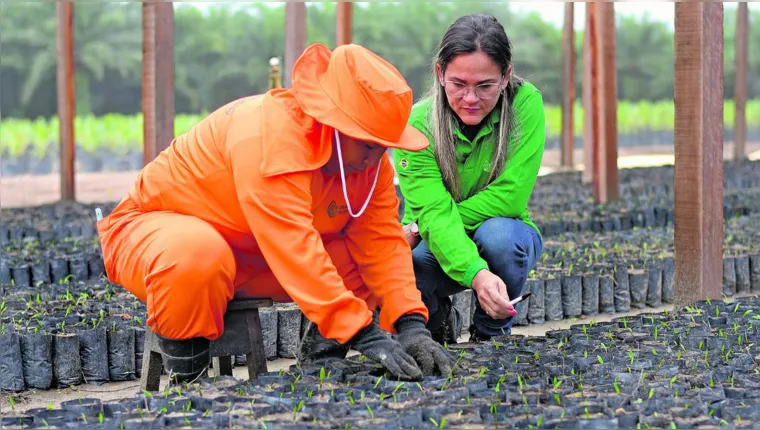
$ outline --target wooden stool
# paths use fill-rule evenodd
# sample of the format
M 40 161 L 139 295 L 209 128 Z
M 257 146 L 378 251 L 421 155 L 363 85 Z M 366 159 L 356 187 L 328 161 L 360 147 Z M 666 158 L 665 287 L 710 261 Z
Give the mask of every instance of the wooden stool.
M 237 355 L 246 355 L 249 379 L 254 379 L 258 374 L 267 372 L 267 365 L 260 320 L 258 308 L 271 307 L 274 303 L 269 299 L 234 299 L 228 303 L 227 311 L 224 316 L 224 331 L 221 337 L 210 343 L 210 355 L 212 359 L 212 365 L 216 375 L 232 376 L 232 359 Z M 160 378 L 163 368 L 163 361 L 157 341 L 150 328 L 145 326 L 145 335 L 144 354 L 140 386 L 141 391 L 158 391 L 160 383 Z

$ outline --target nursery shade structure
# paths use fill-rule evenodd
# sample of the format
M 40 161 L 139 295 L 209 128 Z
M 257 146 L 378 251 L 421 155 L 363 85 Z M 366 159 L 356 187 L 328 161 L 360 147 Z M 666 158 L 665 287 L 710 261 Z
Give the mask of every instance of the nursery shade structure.
M 57 36 L 56 44 L 57 86 L 57 98 L 59 122 L 60 146 L 60 178 L 61 200 L 68 201 L 75 201 L 75 132 L 74 127 L 75 113 L 74 47 L 73 26 L 74 16 L 73 3 L 69 1 L 56 2 Z
M 284 64 L 282 85 L 285 87 L 291 87 L 291 75 L 294 64 L 305 48 L 306 42 L 306 4 L 303 2 L 287 2 L 285 5 L 285 43 Z
M 352 40 L 352 10 L 353 4 L 350 2 L 338 2 L 336 12 L 336 45 L 350 44 Z
M 144 164 L 148 163 L 159 153 L 169 145 L 174 135 L 174 14 L 173 5 L 170 1 L 150 0 L 142 3 L 143 65 L 142 90 L 143 99 L 142 103 L 144 126 Z M 57 90 L 58 112 L 60 124 L 60 165 L 61 201 L 75 201 L 75 132 L 74 128 L 75 112 L 75 83 L 73 26 L 74 20 L 74 5 L 70 0 L 55 3 L 57 22 Z
M 617 157 L 617 86 L 614 2 L 586 2 L 586 15 L 584 47 L 583 98 L 585 116 L 584 139 L 584 164 L 583 181 L 592 185 L 594 200 L 598 203 L 610 203 L 619 199 L 619 187 Z M 570 110 L 573 108 L 566 103 L 562 109 Z
M 675 288 L 677 305 L 687 305 L 706 298 L 719 299 L 722 291 L 723 219 L 723 92 L 723 3 L 677 2 L 675 6 L 675 121 L 674 129 L 675 145 L 674 211 L 675 225 Z
M 734 159 L 741 159 L 746 158 L 746 134 L 747 130 L 746 117 L 746 105 L 748 93 L 748 70 L 749 66 L 748 61 L 748 6 L 747 2 L 739 2 L 737 6 L 737 18 L 735 38 L 735 85 L 734 89 L 735 109 Z
M 151 0 L 142 3 L 143 61 L 142 91 L 143 97 L 142 103 L 144 126 L 144 164 L 148 164 L 152 160 L 162 151 L 168 147 L 174 136 L 174 10 L 171 1 Z
M 562 40 L 563 72 L 563 96 L 561 140 L 561 164 L 563 167 L 572 168 L 574 164 L 573 158 L 574 142 L 573 111 L 575 100 L 575 84 L 576 80 L 575 65 L 575 59 L 576 53 L 575 49 L 574 20 L 574 2 L 566 2 L 564 6 L 564 19 Z
M 285 50 L 282 83 L 284 87 L 291 87 L 291 74 L 293 66 L 295 62 L 305 49 L 306 45 L 307 11 L 305 2 L 286 2 L 285 7 Z M 336 2 L 336 46 L 346 44 L 352 43 L 353 2 Z

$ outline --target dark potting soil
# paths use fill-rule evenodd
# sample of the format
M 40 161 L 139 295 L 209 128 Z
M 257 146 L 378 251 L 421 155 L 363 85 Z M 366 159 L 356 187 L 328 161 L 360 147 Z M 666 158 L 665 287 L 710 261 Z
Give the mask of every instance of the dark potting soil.
M 594 316 L 598 315 L 599 309 L 599 275 L 595 273 L 591 273 L 583 276 L 582 283 L 582 313 L 586 316 Z
M 135 379 L 135 336 L 134 332 L 131 328 L 119 327 L 115 327 L 107 331 L 109 378 L 112 381 L 126 381 Z
M 52 386 L 53 380 L 53 338 L 51 334 L 37 333 L 30 331 L 21 335 L 21 350 L 23 370 L 25 385 L 30 388 L 43 389 L 48 389 Z
M 193 384 L 151 393 L 140 393 L 133 398 L 111 402 L 83 399 L 52 410 L 33 410 L 22 416 L 8 416 L 4 420 L 32 420 L 34 428 L 44 421 L 63 425 L 84 422 L 93 427 L 118 428 L 163 426 L 281 428 L 457 428 L 474 427 L 513 428 L 581 428 L 604 429 L 631 428 L 754 428 L 760 424 L 760 398 L 754 394 L 760 386 L 760 376 L 754 371 L 754 357 L 760 353 L 760 338 L 753 315 L 760 314 L 760 298 L 738 298 L 734 303 L 703 301 L 678 313 L 626 316 L 607 323 L 592 323 L 549 332 L 546 337 L 501 336 L 484 343 L 451 344 L 448 352 L 457 365 L 451 374 L 426 376 L 423 381 L 397 381 L 382 372 L 381 368 L 359 356 L 331 362 L 323 367 L 292 367 L 284 371 L 263 373 L 252 381 L 236 381 L 230 377 L 206 378 Z
M 582 313 L 582 277 L 579 275 L 568 275 L 562 277 L 562 302 L 563 314 L 565 318 L 580 317 Z
M 751 291 L 750 271 L 749 256 L 745 255 L 741 255 L 734 258 L 735 265 L 736 283 L 736 289 L 737 293 L 747 293 Z
M 16 392 L 15 391 L 23 391 L 26 385 L 24 378 L 23 367 L 19 365 L 22 361 L 21 340 L 18 334 L 14 332 L 0 333 L 0 390 Z
M 673 253 L 672 168 L 628 169 L 621 173 L 621 201 L 604 207 L 591 203 L 588 187 L 582 184 L 578 174 L 558 174 L 539 178 L 531 204 L 532 214 L 545 236 L 551 237 L 525 289 L 534 295 L 521 305 L 514 325 L 537 324 L 585 315 L 609 314 L 673 302 Z M 59 334 L 76 333 L 80 350 L 81 383 L 103 383 L 114 379 L 138 377 L 142 360 L 142 338 L 134 331 L 133 354 L 122 355 L 114 351 L 107 331 L 104 353 L 102 335 L 82 335 L 95 327 L 111 328 L 100 319 L 118 315 L 129 316 L 130 322 L 118 325 L 120 330 L 141 326 L 146 319 L 145 307 L 123 291 L 121 287 L 93 281 L 101 279 L 104 268 L 94 227 L 94 207 L 101 207 L 106 215 L 114 205 L 56 204 L 37 208 L 4 210 L 4 222 L 0 229 L 0 243 L 8 250 L 0 259 L 0 294 L 3 300 L 0 319 L 6 326 L 24 334 L 32 326 L 53 336 L 52 349 L 53 386 L 60 384 L 57 374 L 66 374 L 56 352 Z M 760 212 L 760 163 L 735 163 L 725 178 L 726 253 L 727 281 L 726 286 L 737 293 L 760 291 L 760 262 L 755 245 L 760 239 L 760 223 L 754 214 Z M 287 308 L 273 308 L 260 311 L 267 358 L 292 357 L 305 324 L 299 311 Z M 601 348 L 602 341 L 575 336 L 571 340 L 579 347 Z M 719 325 L 726 332 L 733 330 L 722 317 L 707 320 L 703 315 L 694 318 Z M 459 308 L 465 309 L 464 303 L 471 303 L 471 297 L 460 297 Z M 245 365 L 244 357 L 234 357 L 235 365 Z M 711 344 L 730 345 L 727 340 L 719 339 Z M 82 288 L 79 280 L 86 280 L 92 287 Z M 76 364 L 72 358 L 69 371 L 73 374 Z
M 750 274 L 751 292 L 760 292 L 760 254 L 754 254 L 750 256 Z
M 655 263 L 649 263 L 647 270 L 648 279 L 647 282 L 647 286 L 646 305 L 652 307 L 658 307 L 662 305 L 662 283 L 663 275 L 662 277 L 663 270 Z
M 736 280 L 735 261 L 734 257 L 724 257 L 723 262 L 723 294 L 728 297 L 733 296 L 737 291 Z
M 661 298 L 663 303 L 672 304 L 674 300 L 675 293 L 674 274 L 675 267 L 673 257 L 667 257 L 662 259 L 662 289 Z
M 108 381 L 110 376 L 109 369 L 109 354 L 106 328 L 101 326 L 96 328 L 86 329 L 78 332 L 80 347 L 81 366 L 84 380 L 89 384 L 99 385 Z
M 53 337 L 53 372 L 55 385 L 60 388 L 81 384 L 82 379 L 82 372 L 81 361 L 79 356 L 80 346 L 79 337 L 73 333 L 67 333 L 65 334 L 58 334 Z
M 551 277 L 544 280 L 546 321 L 558 321 L 564 318 L 562 302 L 562 280 L 558 277 Z
M 629 285 L 631 297 L 631 307 L 634 309 L 641 309 L 645 308 L 648 288 L 648 272 L 641 270 L 633 270 L 629 272 Z
M 617 312 L 627 312 L 631 310 L 631 293 L 629 285 L 629 276 L 627 267 L 624 262 L 619 262 L 614 265 L 614 298 L 615 308 Z
M 513 317 L 513 326 L 525 326 L 529 324 L 528 315 L 529 313 L 530 303 L 535 299 L 531 296 L 526 299 L 518 303 L 514 306 L 517 316 Z
M 616 312 L 614 298 L 614 278 L 609 275 L 604 275 L 599 277 L 599 302 L 600 312 L 607 314 L 615 314 Z
M 11 373 L 0 375 L 9 390 L 48 389 L 88 383 L 101 384 L 111 381 L 131 380 L 140 375 L 137 366 L 141 365 L 144 336 L 142 325 L 146 318 L 145 306 L 120 287 L 97 281 L 78 282 L 72 280 L 54 284 L 43 284 L 32 287 L 0 286 L 3 298 L 0 302 L 0 334 L 16 333 L 19 338 L 19 350 L 22 354 L 19 360 L 12 358 L 16 353 L 9 338 L 2 339 L 10 345 L 2 350 L 5 355 L 0 355 L 0 366 L 16 367 L 20 363 L 26 363 L 17 370 L 37 368 L 35 362 L 45 362 L 40 371 L 24 374 L 24 386 L 20 387 Z M 47 355 L 48 348 L 45 336 L 50 337 L 50 356 Z M 52 382 L 48 385 L 49 372 L 48 367 L 52 370 Z
M 527 317 L 531 324 L 543 324 L 545 321 L 546 312 L 545 299 L 545 285 L 543 280 L 539 279 L 528 279 L 526 282 L 525 290 L 531 293 Z

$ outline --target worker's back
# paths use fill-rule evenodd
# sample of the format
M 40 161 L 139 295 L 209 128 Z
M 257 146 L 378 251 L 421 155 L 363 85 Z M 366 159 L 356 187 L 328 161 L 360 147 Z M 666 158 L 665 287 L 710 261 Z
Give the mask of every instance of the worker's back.
M 302 112 L 289 89 L 275 89 L 264 95 L 248 97 L 231 102 L 213 112 L 188 131 L 172 141 L 171 145 L 141 171 L 129 195 L 141 212 L 165 210 L 195 216 L 209 222 L 229 240 L 234 248 L 250 250 L 256 247 L 240 203 L 240 189 L 260 186 L 264 188 L 269 177 L 295 172 L 310 170 L 326 162 L 331 152 L 326 146 L 331 145 L 331 139 L 325 137 L 322 128 Z M 343 196 L 339 177 L 324 178 L 317 168 L 312 177 L 311 197 L 315 228 L 323 235 L 332 235 L 340 232 L 350 219 Z M 354 202 L 365 201 L 372 183 L 375 168 L 346 177 L 349 196 Z M 386 169 L 391 169 L 389 163 L 385 160 Z
M 225 145 L 229 132 L 235 130 L 238 138 L 248 140 L 252 148 L 259 141 L 261 120 L 260 116 L 261 96 L 254 96 L 234 101 L 219 108 L 183 134 L 175 138 L 167 149 L 161 153 L 140 172 L 134 186 L 128 194 L 142 212 L 166 210 L 196 216 L 217 225 L 232 228 L 242 220 L 237 198 L 230 164 L 225 153 Z M 234 125 L 234 121 L 240 122 L 241 117 L 248 117 L 245 128 Z M 246 135 L 239 135 L 242 130 Z

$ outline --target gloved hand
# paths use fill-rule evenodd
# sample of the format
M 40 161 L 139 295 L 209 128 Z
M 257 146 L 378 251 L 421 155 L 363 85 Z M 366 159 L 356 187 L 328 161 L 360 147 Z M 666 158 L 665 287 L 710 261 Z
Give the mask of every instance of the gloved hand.
M 386 332 L 379 328 L 377 324 L 373 321 L 370 325 L 359 331 L 349 343 L 351 347 L 364 355 L 369 359 L 382 365 L 396 378 L 410 380 L 422 380 L 424 376 L 414 359 L 405 352 L 401 345 Z
M 451 360 L 442 345 L 432 339 L 431 333 L 425 326 L 425 321 L 423 316 L 419 314 L 409 314 L 403 316 L 396 321 L 395 326 L 398 333 L 398 341 L 407 353 L 411 355 L 421 367 L 424 375 L 428 376 L 432 376 L 436 368 L 437 368 L 442 376 L 447 376 L 451 372 L 452 364 Z

